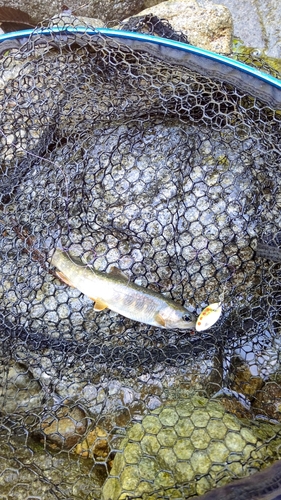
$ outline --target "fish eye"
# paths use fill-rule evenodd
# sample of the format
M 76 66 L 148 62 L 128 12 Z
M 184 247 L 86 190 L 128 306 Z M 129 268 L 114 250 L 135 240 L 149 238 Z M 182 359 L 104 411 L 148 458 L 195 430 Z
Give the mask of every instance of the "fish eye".
M 182 319 L 185 321 L 190 321 L 190 318 L 188 314 L 184 314 L 183 316 L 182 314 Z

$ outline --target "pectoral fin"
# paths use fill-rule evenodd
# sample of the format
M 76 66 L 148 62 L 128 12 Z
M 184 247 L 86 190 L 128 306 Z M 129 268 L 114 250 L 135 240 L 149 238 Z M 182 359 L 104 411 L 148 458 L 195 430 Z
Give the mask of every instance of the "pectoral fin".
M 108 306 L 102 299 L 96 298 L 98 299 L 92 299 L 95 301 L 94 308 L 95 311 L 101 311 L 109 307 Z
M 127 282 L 129 281 L 129 279 L 120 269 L 115 266 L 112 266 L 109 271 L 109 274 L 123 280 Z
M 161 315 L 160 313 L 156 313 L 154 319 L 158 322 L 160 326 L 165 327 L 166 327 L 166 323 L 164 319 Z
M 74 288 L 76 287 L 73 284 L 67 277 L 64 273 L 60 271 L 56 271 L 55 273 L 58 278 L 66 284 Z

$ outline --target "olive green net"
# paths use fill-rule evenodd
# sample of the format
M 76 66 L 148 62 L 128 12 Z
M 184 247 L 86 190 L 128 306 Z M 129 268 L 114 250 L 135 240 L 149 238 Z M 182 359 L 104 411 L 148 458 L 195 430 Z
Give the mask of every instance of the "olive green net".
M 65 33 L 61 36 L 34 36 L 1 50 L 1 105 L 0 294 L 0 381 L 0 500 L 57 499 L 193 498 L 237 478 L 249 475 L 279 459 L 280 429 L 280 263 L 255 256 L 257 240 L 279 247 L 281 193 L 280 152 L 280 111 L 235 86 L 209 77 L 106 36 Z M 92 300 L 58 280 L 49 261 L 56 247 L 65 248 L 102 272 L 116 265 L 133 282 L 164 294 L 185 306 L 196 316 L 210 303 L 223 301 L 223 315 L 212 328 L 199 334 L 186 330 L 166 330 L 130 320 L 109 310 L 94 312 Z

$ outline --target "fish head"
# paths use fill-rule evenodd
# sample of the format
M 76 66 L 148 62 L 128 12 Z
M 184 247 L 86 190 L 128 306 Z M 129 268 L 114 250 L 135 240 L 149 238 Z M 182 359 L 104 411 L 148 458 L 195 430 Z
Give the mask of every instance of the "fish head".
M 165 328 L 170 329 L 168 328 L 175 329 L 188 329 L 195 330 L 195 321 L 193 316 L 187 309 L 183 308 L 177 308 L 167 307 L 161 311 L 161 316 L 165 323 Z

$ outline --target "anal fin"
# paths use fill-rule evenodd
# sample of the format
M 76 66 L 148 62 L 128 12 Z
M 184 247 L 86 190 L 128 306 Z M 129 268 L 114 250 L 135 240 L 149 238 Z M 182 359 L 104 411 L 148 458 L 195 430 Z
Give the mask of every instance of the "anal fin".
M 55 273 L 58 278 L 66 284 L 74 288 L 76 287 L 73 284 L 67 277 L 64 273 L 60 271 L 56 271 Z
M 102 299 L 96 298 L 98 299 L 92 299 L 95 301 L 94 308 L 95 311 L 101 311 L 109 307 L 108 306 Z
M 166 327 L 166 323 L 164 319 L 161 315 L 160 313 L 156 313 L 154 319 L 158 322 L 160 326 L 165 327 Z

